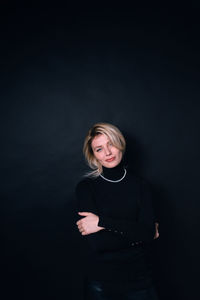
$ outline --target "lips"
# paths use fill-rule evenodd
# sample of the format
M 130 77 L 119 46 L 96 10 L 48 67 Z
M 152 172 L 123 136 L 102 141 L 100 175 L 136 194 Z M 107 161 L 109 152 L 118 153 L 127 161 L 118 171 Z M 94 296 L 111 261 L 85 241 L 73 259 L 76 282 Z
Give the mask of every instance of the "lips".
M 116 158 L 114 157 L 110 159 L 105 160 L 108 162 L 110 162 L 114 160 Z

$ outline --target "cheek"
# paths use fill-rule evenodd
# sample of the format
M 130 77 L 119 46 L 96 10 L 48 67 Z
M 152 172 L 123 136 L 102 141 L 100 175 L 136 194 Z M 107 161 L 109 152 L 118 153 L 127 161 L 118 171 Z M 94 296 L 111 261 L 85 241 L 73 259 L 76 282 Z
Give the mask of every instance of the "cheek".
M 93 155 L 95 156 L 97 160 L 100 160 L 102 156 L 102 154 L 97 152 Z
M 120 156 L 120 151 L 116 148 L 114 148 L 114 153 L 118 156 Z
M 119 158 L 121 158 L 122 153 L 120 153 L 122 152 L 117 149 L 116 154 L 118 157 Z

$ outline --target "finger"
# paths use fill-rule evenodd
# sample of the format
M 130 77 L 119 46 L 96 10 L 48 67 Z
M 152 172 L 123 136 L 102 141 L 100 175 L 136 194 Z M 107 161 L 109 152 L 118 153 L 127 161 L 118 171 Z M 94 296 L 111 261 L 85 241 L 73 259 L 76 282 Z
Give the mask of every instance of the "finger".
M 78 212 L 78 214 L 83 216 L 87 216 L 91 214 L 90 212 Z
M 82 229 L 79 229 L 80 234 L 81 233 L 84 232 L 84 229 L 80 228 Z
M 85 231 L 85 230 L 84 226 L 80 225 L 78 227 L 79 231 L 82 231 L 80 232 L 84 231 Z
M 81 219 L 75 223 L 78 225 L 82 224 L 84 218 Z
M 156 233 L 154 237 L 154 239 L 157 239 L 159 237 L 159 233 Z
M 84 231 L 80 234 L 85 235 L 89 235 Z

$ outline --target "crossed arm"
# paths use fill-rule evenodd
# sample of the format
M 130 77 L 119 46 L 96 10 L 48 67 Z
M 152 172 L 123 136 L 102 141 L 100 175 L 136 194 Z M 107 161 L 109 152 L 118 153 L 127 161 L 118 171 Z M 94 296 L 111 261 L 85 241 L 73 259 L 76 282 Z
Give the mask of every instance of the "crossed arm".
M 79 231 L 82 235 L 88 235 L 105 229 L 104 227 L 98 226 L 99 220 L 99 216 L 93 213 L 89 212 L 79 212 L 77 213 L 81 216 L 84 216 L 84 218 L 82 218 L 78 221 L 76 223 L 77 226 Z M 154 239 L 158 238 L 159 237 L 158 226 L 159 228 L 159 223 L 156 222 L 155 225 L 155 232 Z
M 85 237 L 92 247 L 99 250 L 104 250 L 123 247 L 126 245 L 132 245 L 141 242 L 147 242 L 159 237 L 158 228 L 159 224 L 155 222 L 154 210 L 152 204 L 152 195 L 148 185 L 144 184 L 142 186 L 143 193 L 142 191 L 140 212 L 138 221 L 132 220 L 111 218 L 100 213 L 99 212 L 94 201 L 91 184 L 89 180 L 78 183 L 76 188 L 77 210 L 78 215 L 82 218 L 77 221 L 76 224 L 81 235 Z

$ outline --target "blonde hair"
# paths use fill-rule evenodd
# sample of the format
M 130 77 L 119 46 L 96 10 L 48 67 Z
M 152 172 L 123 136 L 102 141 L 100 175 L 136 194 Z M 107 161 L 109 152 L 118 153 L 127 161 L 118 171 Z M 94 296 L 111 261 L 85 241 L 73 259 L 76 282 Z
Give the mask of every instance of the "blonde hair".
M 115 126 L 111 124 L 107 123 L 100 122 L 93 125 L 89 130 L 84 140 L 83 151 L 84 156 L 86 162 L 93 171 L 90 171 L 85 174 L 84 177 L 97 177 L 101 174 L 103 170 L 102 166 L 95 157 L 93 151 L 91 144 L 95 136 L 102 134 L 106 135 L 110 140 L 115 147 L 122 151 L 122 155 L 124 155 L 126 147 L 126 142 L 124 137 L 120 130 Z

